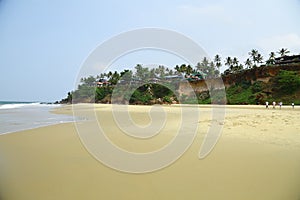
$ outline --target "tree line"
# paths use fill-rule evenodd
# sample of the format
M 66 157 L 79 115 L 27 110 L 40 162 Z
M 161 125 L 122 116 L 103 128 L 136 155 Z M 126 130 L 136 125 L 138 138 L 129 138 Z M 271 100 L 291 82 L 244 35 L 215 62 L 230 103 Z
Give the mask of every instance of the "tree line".
M 241 72 L 242 70 L 256 68 L 264 63 L 262 54 L 255 49 L 253 49 L 248 53 L 249 56 L 244 63 L 240 62 L 236 57 L 226 57 L 222 63 L 222 57 L 218 54 L 211 60 L 205 57 L 193 67 L 193 66 L 185 64 L 177 65 L 172 69 L 161 65 L 155 68 L 151 68 L 138 64 L 134 68 L 134 70 L 130 70 L 126 69 L 120 72 L 116 71 L 104 72 L 96 76 L 92 76 L 81 78 L 80 83 L 75 91 L 69 92 L 67 97 L 61 101 L 62 103 L 71 102 L 74 97 L 80 101 L 93 102 L 93 101 L 100 102 L 104 100 L 104 102 L 109 102 L 111 95 L 116 84 L 121 82 L 128 83 L 143 81 L 145 82 L 150 81 L 150 84 L 142 87 L 137 90 L 137 92 L 131 94 L 132 100 L 134 103 L 134 99 L 143 103 L 150 101 L 156 98 L 163 99 L 167 102 L 175 100 L 176 95 L 170 92 L 170 88 L 166 90 L 165 86 L 158 86 L 153 80 L 158 79 L 166 82 L 172 87 L 174 87 L 173 79 L 169 79 L 172 77 L 179 79 L 184 78 L 190 81 L 193 81 L 195 77 L 203 79 L 206 78 L 216 78 L 224 75 Z M 265 62 L 266 65 L 275 65 L 276 52 L 271 52 L 268 59 Z M 276 54 L 281 57 L 288 55 L 291 52 L 286 48 L 282 48 Z M 97 88 L 97 81 L 106 81 L 106 85 Z M 223 64 L 228 68 L 221 74 L 220 70 Z M 166 96 L 164 96 L 160 91 L 166 92 Z M 155 92 L 149 90 L 151 90 L 155 88 Z M 144 99 L 146 95 L 148 98 Z
M 220 69 L 222 66 L 222 57 L 218 54 L 214 56 L 213 60 L 210 60 L 205 56 L 202 61 L 197 63 L 193 68 L 191 65 L 184 64 L 180 65 L 176 65 L 173 69 L 160 65 L 156 68 L 151 68 L 145 67 L 141 64 L 137 64 L 135 67 L 135 73 L 131 70 L 125 70 L 119 73 L 116 71 L 114 72 L 110 71 L 106 73 L 102 73 L 95 77 L 91 76 L 86 78 L 82 78 L 81 81 L 83 84 L 92 85 L 99 79 L 103 78 L 108 80 L 109 84 L 115 85 L 122 76 L 124 80 L 129 80 L 133 78 L 145 80 L 153 78 L 158 78 L 162 79 L 168 76 L 178 75 L 182 75 L 186 77 L 190 76 L 191 74 L 195 74 L 199 73 L 208 78 L 215 78 L 221 76 Z M 224 64 L 228 68 L 222 73 L 225 75 L 229 73 L 236 73 L 246 69 L 250 69 L 258 67 L 264 63 L 264 59 L 261 53 L 256 49 L 252 49 L 249 53 L 249 56 L 244 63 L 240 62 L 237 57 L 233 57 L 233 58 L 229 56 L 224 59 Z M 266 65 L 275 65 L 276 52 L 271 52 L 268 58 L 265 62 Z M 287 55 L 291 52 L 287 49 L 282 47 L 277 53 L 278 56 L 282 57 Z

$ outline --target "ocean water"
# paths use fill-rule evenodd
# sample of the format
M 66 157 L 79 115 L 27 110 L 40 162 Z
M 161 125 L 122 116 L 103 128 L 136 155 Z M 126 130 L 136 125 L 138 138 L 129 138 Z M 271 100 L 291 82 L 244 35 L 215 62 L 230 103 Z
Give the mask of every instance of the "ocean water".
M 0 134 L 3 134 L 15 132 L 23 130 L 31 129 L 44 126 L 52 125 L 62 123 L 73 122 L 75 117 L 67 115 L 61 115 L 50 113 L 51 109 L 61 106 L 56 104 L 46 104 L 38 102 L 18 102 L 4 101 L 0 101 Z

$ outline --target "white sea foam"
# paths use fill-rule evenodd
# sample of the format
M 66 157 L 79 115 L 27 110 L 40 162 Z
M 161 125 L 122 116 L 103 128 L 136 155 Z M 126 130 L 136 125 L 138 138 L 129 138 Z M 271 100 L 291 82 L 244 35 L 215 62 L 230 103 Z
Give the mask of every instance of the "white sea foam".
M 11 102 L 0 102 L 0 134 L 9 133 L 24 130 L 61 123 L 72 122 L 75 120 L 73 116 L 65 115 L 59 115 L 51 113 L 50 110 L 61 105 L 57 104 L 30 103 L 22 102 L 17 103 Z
M 57 104 L 43 104 L 39 102 L 34 102 L 36 103 L 13 103 L 3 104 L 1 105 L 0 103 L 0 109 L 14 109 L 28 107 L 28 108 L 33 107 L 38 107 L 36 106 L 45 107 L 56 107 L 61 105 Z

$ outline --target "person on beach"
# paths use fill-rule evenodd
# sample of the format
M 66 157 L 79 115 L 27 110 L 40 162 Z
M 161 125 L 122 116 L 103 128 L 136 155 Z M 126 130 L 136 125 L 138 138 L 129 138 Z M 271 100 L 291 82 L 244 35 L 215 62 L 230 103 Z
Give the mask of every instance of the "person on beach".
M 282 106 L 282 102 L 279 103 L 280 108 L 280 110 Z
M 273 108 L 274 110 L 276 106 L 276 102 L 274 101 L 273 101 Z
M 294 102 L 292 102 L 292 107 L 294 110 Z
M 269 102 L 267 100 L 266 103 L 266 108 L 268 109 Z

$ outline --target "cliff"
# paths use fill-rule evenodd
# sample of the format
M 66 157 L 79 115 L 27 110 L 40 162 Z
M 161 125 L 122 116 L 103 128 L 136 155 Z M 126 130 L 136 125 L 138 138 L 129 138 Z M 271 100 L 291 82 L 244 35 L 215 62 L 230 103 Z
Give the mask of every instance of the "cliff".
M 286 101 L 287 104 L 289 100 L 300 103 L 300 89 L 299 87 L 294 90 L 293 91 L 283 87 L 282 83 L 278 80 L 281 72 L 287 71 L 295 74 L 297 80 L 298 76 L 300 81 L 300 62 L 295 63 L 283 64 L 278 65 L 266 66 L 265 65 L 255 68 L 242 71 L 238 73 L 225 75 L 218 79 L 209 79 L 196 81 L 188 83 L 189 82 L 181 82 L 178 89 L 179 95 L 190 96 L 193 92 L 199 97 L 199 103 L 210 103 L 209 95 L 209 91 L 223 90 L 225 86 L 227 98 L 227 103 L 232 104 L 262 104 L 266 101 Z M 292 78 L 286 77 L 286 79 L 292 79 L 287 81 L 295 81 L 291 73 Z

